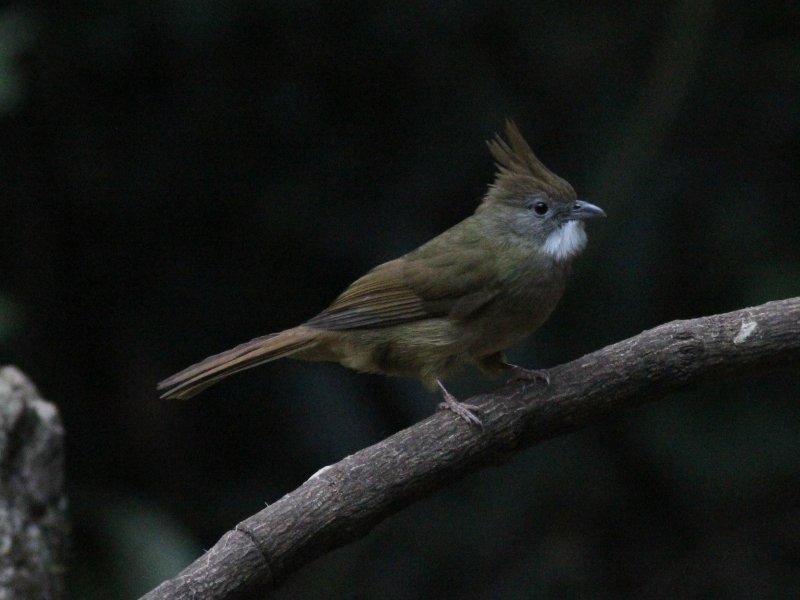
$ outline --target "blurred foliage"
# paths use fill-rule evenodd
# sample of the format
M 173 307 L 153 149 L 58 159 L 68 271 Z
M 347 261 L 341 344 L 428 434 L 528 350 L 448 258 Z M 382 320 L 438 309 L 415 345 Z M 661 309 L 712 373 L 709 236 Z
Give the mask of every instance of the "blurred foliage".
M 20 307 L 0 291 L 0 345 L 9 344 L 20 331 L 22 328 L 22 323 L 23 319 Z
M 35 39 L 33 21 L 26 17 L 24 13 L 11 9 L 0 10 L 0 114 L 11 112 L 22 99 L 24 85 L 17 66 L 19 56 L 29 48 Z
M 127 496 L 117 495 L 101 489 L 86 494 L 78 493 L 72 500 L 73 519 L 82 526 L 73 531 L 73 543 L 79 547 L 82 555 L 89 554 L 93 556 L 91 563 L 81 564 L 71 572 L 71 596 L 78 598 L 138 597 L 144 590 L 156 587 L 159 583 L 172 576 L 195 558 L 197 553 L 196 542 L 188 531 L 160 507 L 142 500 L 134 493 Z
M 238 376 L 188 403 L 160 403 L 154 392 L 156 380 L 207 355 L 309 318 L 363 271 L 416 246 L 471 213 L 494 171 L 483 141 L 512 116 L 545 162 L 610 215 L 590 228 L 590 245 L 556 314 L 513 358 L 534 367 L 557 364 L 671 319 L 704 315 L 800 294 L 800 8 L 792 3 L 677 1 L 669 4 L 548 2 L 381 3 L 160 0 L 155 2 L 41 3 L 28 0 L 0 12 L 0 362 L 20 365 L 62 409 L 68 434 L 68 472 L 75 522 L 74 597 L 127 598 L 147 590 L 242 519 L 301 483 L 316 470 L 434 411 L 436 400 L 415 382 L 354 374 L 336 365 L 281 362 Z M 382 523 L 370 536 L 307 567 L 280 593 L 284 598 L 787 597 L 800 586 L 800 428 L 797 372 L 711 384 L 607 420 L 585 431 L 531 449 L 506 466 L 478 474 Z M 462 396 L 494 385 L 468 373 L 452 385 Z

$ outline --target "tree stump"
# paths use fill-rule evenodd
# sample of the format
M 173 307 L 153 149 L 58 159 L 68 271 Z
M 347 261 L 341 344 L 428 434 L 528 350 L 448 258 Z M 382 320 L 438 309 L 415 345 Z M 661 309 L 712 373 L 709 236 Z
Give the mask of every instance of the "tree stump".
M 0 599 L 57 599 L 65 597 L 64 580 L 67 540 L 69 530 L 66 512 L 67 502 L 64 490 L 64 430 L 56 407 L 41 398 L 33 384 L 15 367 L 2 367 L 0 371 Z

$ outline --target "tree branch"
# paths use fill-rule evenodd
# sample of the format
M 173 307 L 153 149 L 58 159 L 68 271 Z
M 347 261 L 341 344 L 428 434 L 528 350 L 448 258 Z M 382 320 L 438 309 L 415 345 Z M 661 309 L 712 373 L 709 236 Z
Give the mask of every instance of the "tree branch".
M 377 523 L 416 500 L 485 465 L 502 462 L 528 446 L 593 423 L 606 414 L 650 401 L 671 391 L 708 379 L 742 375 L 800 365 L 800 297 L 719 315 L 668 323 L 550 370 L 551 385 L 518 382 L 468 401 L 478 406 L 486 428 L 483 433 L 444 410 L 419 423 L 315 473 L 306 483 L 227 532 L 216 545 L 175 577 L 144 596 L 147 600 L 181 598 L 236 598 L 275 589 L 290 574 L 322 554 L 364 536 Z

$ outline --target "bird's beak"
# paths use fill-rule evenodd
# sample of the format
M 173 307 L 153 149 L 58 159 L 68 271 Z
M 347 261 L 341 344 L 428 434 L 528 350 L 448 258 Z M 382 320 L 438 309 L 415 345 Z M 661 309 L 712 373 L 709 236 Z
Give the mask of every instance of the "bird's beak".
M 603 209 L 595 205 L 583 200 L 577 200 L 572 206 L 567 216 L 567 220 L 586 220 L 603 217 L 607 217 Z

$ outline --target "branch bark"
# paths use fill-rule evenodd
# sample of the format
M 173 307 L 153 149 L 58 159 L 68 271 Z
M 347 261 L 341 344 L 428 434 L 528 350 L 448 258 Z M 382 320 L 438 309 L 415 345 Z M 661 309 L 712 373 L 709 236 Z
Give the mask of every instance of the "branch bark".
M 410 503 L 483 466 L 506 461 L 517 452 L 536 443 L 596 422 L 602 416 L 656 399 L 669 392 L 704 380 L 800 366 L 800 296 L 724 314 L 668 323 L 550 370 L 551 384 L 515 383 L 468 401 L 478 406 L 486 428 L 481 433 L 446 410 L 317 472 L 300 487 L 230 530 L 209 550 L 180 573 L 143 597 L 148 600 L 183 598 L 239 598 L 265 594 L 281 584 L 288 575 L 324 553 L 364 536 L 374 525 Z

